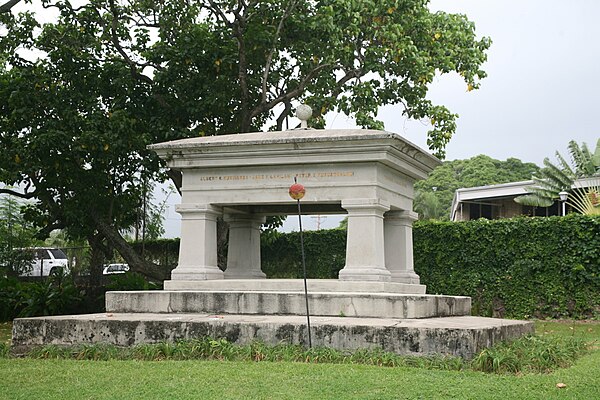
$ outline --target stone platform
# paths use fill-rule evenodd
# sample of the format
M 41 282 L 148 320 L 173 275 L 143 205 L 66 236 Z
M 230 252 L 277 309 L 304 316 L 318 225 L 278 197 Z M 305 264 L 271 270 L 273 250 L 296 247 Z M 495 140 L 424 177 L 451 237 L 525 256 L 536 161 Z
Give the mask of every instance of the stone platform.
M 14 320 L 12 348 L 15 353 L 22 353 L 33 347 L 51 344 L 64 345 L 107 343 L 119 346 L 131 346 L 141 343 L 153 343 L 205 337 L 225 338 L 232 343 L 243 344 L 256 340 L 273 345 L 281 343 L 307 344 L 306 318 L 301 316 L 290 316 L 130 313 L 105 313 L 99 314 L 29 318 Z M 311 317 L 313 345 L 331 347 L 343 350 L 354 350 L 364 348 L 378 348 L 399 354 L 417 355 L 443 354 L 471 358 L 479 351 L 500 341 L 519 337 L 524 334 L 533 332 L 533 322 L 466 316 L 454 317 L 419 319 L 324 317 Z
M 306 306 L 304 293 L 297 291 L 225 291 L 221 290 L 175 291 L 130 291 L 106 293 L 106 311 L 116 313 L 196 313 L 258 315 L 306 315 Z M 337 316 L 375 318 L 423 318 L 470 315 L 471 301 L 469 297 L 456 296 L 420 295 L 391 293 L 341 292 L 318 292 L 310 291 L 308 295 L 310 315 L 332 317 Z
M 164 289 L 171 291 L 212 291 L 275 292 L 279 291 L 288 292 L 299 292 L 304 293 L 304 284 L 302 279 L 223 279 L 221 280 L 168 280 L 164 282 Z M 340 292 L 353 293 L 383 293 L 406 294 L 426 294 L 426 285 L 391 282 L 363 281 L 342 281 L 335 279 L 307 279 L 308 292 L 321 292 L 336 293 Z
M 170 281 L 170 290 L 111 292 L 106 293 L 106 313 L 99 314 L 15 319 L 13 327 L 13 352 L 24 352 L 33 347 L 50 344 L 67 345 L 106 343 L 122 346 L 204 337 L 224 338 L 234 343 L 243 344 L 258 340 L 272 345 L 280 343 L 307 344 L 304 287 L 302 280 L 216 280 L 212 281 Z M 315 281 L 310 280 L 308 297 L 310 310 L 313 345 L 348 350 L 377 347 L 394 353 L 415 355 L 446 354 L 469 358 L 482 349 L 503 340 L 514 339 L 534 330 L 531 322 L 475 317 L 470 316 L 471 298 L 462 296 L 428 295 L 414 292 L 424 291 L 424 285 L 384 282 L 348 282 L 323 280 Z

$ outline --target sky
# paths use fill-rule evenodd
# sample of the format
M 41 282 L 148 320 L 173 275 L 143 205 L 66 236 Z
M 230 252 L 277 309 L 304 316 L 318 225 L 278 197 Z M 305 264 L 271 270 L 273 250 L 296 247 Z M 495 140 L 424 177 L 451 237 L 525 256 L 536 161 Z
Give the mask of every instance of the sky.
M 596 44 L 600 34 L 600 0 L 573 0 L 569 1 L 547 0 L 435 0 L 430 3 L 430 9 L 465 14 L 475 23 L 478 36 L 489 36 L 493 42 L 488 52 L 488 60 L 483 68 L 488 74 L 477 91 L 467 92 L 466 86 L 457 75 L 439 78 L 431 87 L 429 98 L 437 103 L 446 105 L 451 111 L 459 114 L 456 134 L 447 146 L 447 159 L 464 159 L 480 154 L 503 160 L 511 156 L 540 165 L 545 157 L 553 159 L 556 150 L 567 156 L 567 143 L 572 140 L 594 147 L 600 135 L 597 120 L 600 113 L 597 101 L 600 88 L 600 47 Z M 419 122 L 406 122 L 396 117 L 398 108 L 389 107 L 379 112 L 388 130 L 399 133 L 420 146 L 425 147 L 425 133 L 428 128 Z
M 593 149 L 600 136 L 598 121 L 600 114 L 598 95 L 600 91 L 600 47 L 596 44 L 600 37 L 600 0 L 432 0 L 430 10 L 464 14 L 475 23 L 478 37 L 487 36 L 493 40 L 483 69 L 489 74 L 481 83 L 481 89 L 467 92 L 466 85 L 457 74 L 438 77 L 431 86 L 428 98 L 435 103 L 444 105 L 459 116 L 456 133 L 447 147 L 447 160 L 463 159 L 482 154 L 501 160 L 512 157 L 541 165 L 545 157 L 555 160 L 554 155 L 557 150 L 566 157 L 568 141 L 585 142 Z M 386 130 L 394 132 L 425 149 L 428 125 L 419 121 L 411 121 L 401 116 L 401 106 L 387 106 L 380 110 L 379 117 L 385 124 Z M 344 115 L 329 114 L 326 127 L 331 129 L 353 127 L 353 122 Z M 322 228 L 336 227 L 340 217 L 330 216 L 320 222 Z M 177 231 L 170 227 L 178 225 L 172 206 L 167 221 L 168 233 Z M 286 231 L 298 229 L 297 217 L 289 217 L 284 226 Z M 304 229 L 316 229 L 316 218 L 306 218 L 303 222 Z

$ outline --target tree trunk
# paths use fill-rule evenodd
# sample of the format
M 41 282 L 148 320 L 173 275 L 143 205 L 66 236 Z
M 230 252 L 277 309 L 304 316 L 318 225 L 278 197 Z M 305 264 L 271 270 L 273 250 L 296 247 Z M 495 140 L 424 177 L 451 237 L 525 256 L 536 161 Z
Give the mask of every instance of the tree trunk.
M 90 276 L 88 282 L 88 287 L 87 291 L 88 303 L 93 305 L 90 309 L 95 309 L 102 306 L 98 304 L 98 299 L 101 298 L 102 290 L 102 271 L 104 268 L 104 250 L 102 242 L 102 238 L 99 234 L 88 236 L 88 242 L 92 250 L 92 253 L 90 257 Z
M 169 272 L 160 266 L 149 262 L 143 259 L 121 235 L 114 227 L 103 220 L 97 215 L 92 213 L 92 218 L 96 224 L 96 228 L 110 243 L 119 253 L 127 263 L 131 271 L 137 272 L 152 279 L 163 281 L 169 277 Z

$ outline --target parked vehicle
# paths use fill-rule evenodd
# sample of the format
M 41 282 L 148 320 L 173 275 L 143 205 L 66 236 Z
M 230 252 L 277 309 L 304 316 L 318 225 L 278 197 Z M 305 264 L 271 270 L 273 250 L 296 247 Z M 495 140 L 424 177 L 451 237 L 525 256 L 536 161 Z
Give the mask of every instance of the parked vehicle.
M 103 273 L 103 275 L 118 274 L 123 274 L 128 271 L 129 271 L 129 267 L 128 264 L 119 263 L 115 263 L 113 264 L 109 264 L 104 266 Z
M 29 248 L 19 249 L 25 252 L 33 252 L 32 262 L 27 266 L 24 269 L 19 275 L 23 277 L 46 277 L 62 269 L 65 273 L 69 272 L 68 258 L 64 252 L 57 248 L 43 248 Z

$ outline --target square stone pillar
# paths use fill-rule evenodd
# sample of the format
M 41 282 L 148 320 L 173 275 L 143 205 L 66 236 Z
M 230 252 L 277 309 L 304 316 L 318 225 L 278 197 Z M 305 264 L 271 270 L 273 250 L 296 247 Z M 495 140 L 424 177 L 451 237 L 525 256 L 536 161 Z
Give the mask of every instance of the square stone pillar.
M 171 273 L 171 280 L 198 280 L 223 279 L 223 272 L 218 268 L 217 259 L 217 217 L 222 214 L 221 208 L 205 204 L 182 204 L 177 206 L 176 210 L 181 216 L 181 234 L 178 266 Z
M 339 280 L 358 281 L 391 281 L 391 275 L 385 266 L 384 233 L 384 213 L 390 209 L 389 205 L 382 204 L 379 199 L 354 199 L 342 201 L 342 207 L 348 211 L 346 265 L 339 273 Z
M 418 217 L 417 213 L 410 211 L 400 210 L 402 211 L 388 211 L 384 217 L 385 251 L 385 260 L 387 269 L 390 271 L 392 282 L 412 284 L 420 284 L 420 277 L 414 272 L 412 224 Z
M 260 229 L 266 218 L 262 216 L 258 216 L 250 214 L 230 214 L 225 216 L 225 221 L 229 223 L 229 236 L 227 260 L 227 267 L 224 274 L 226 279 L 263 279 L 267 277 L 261 270 L 260 237 Z

